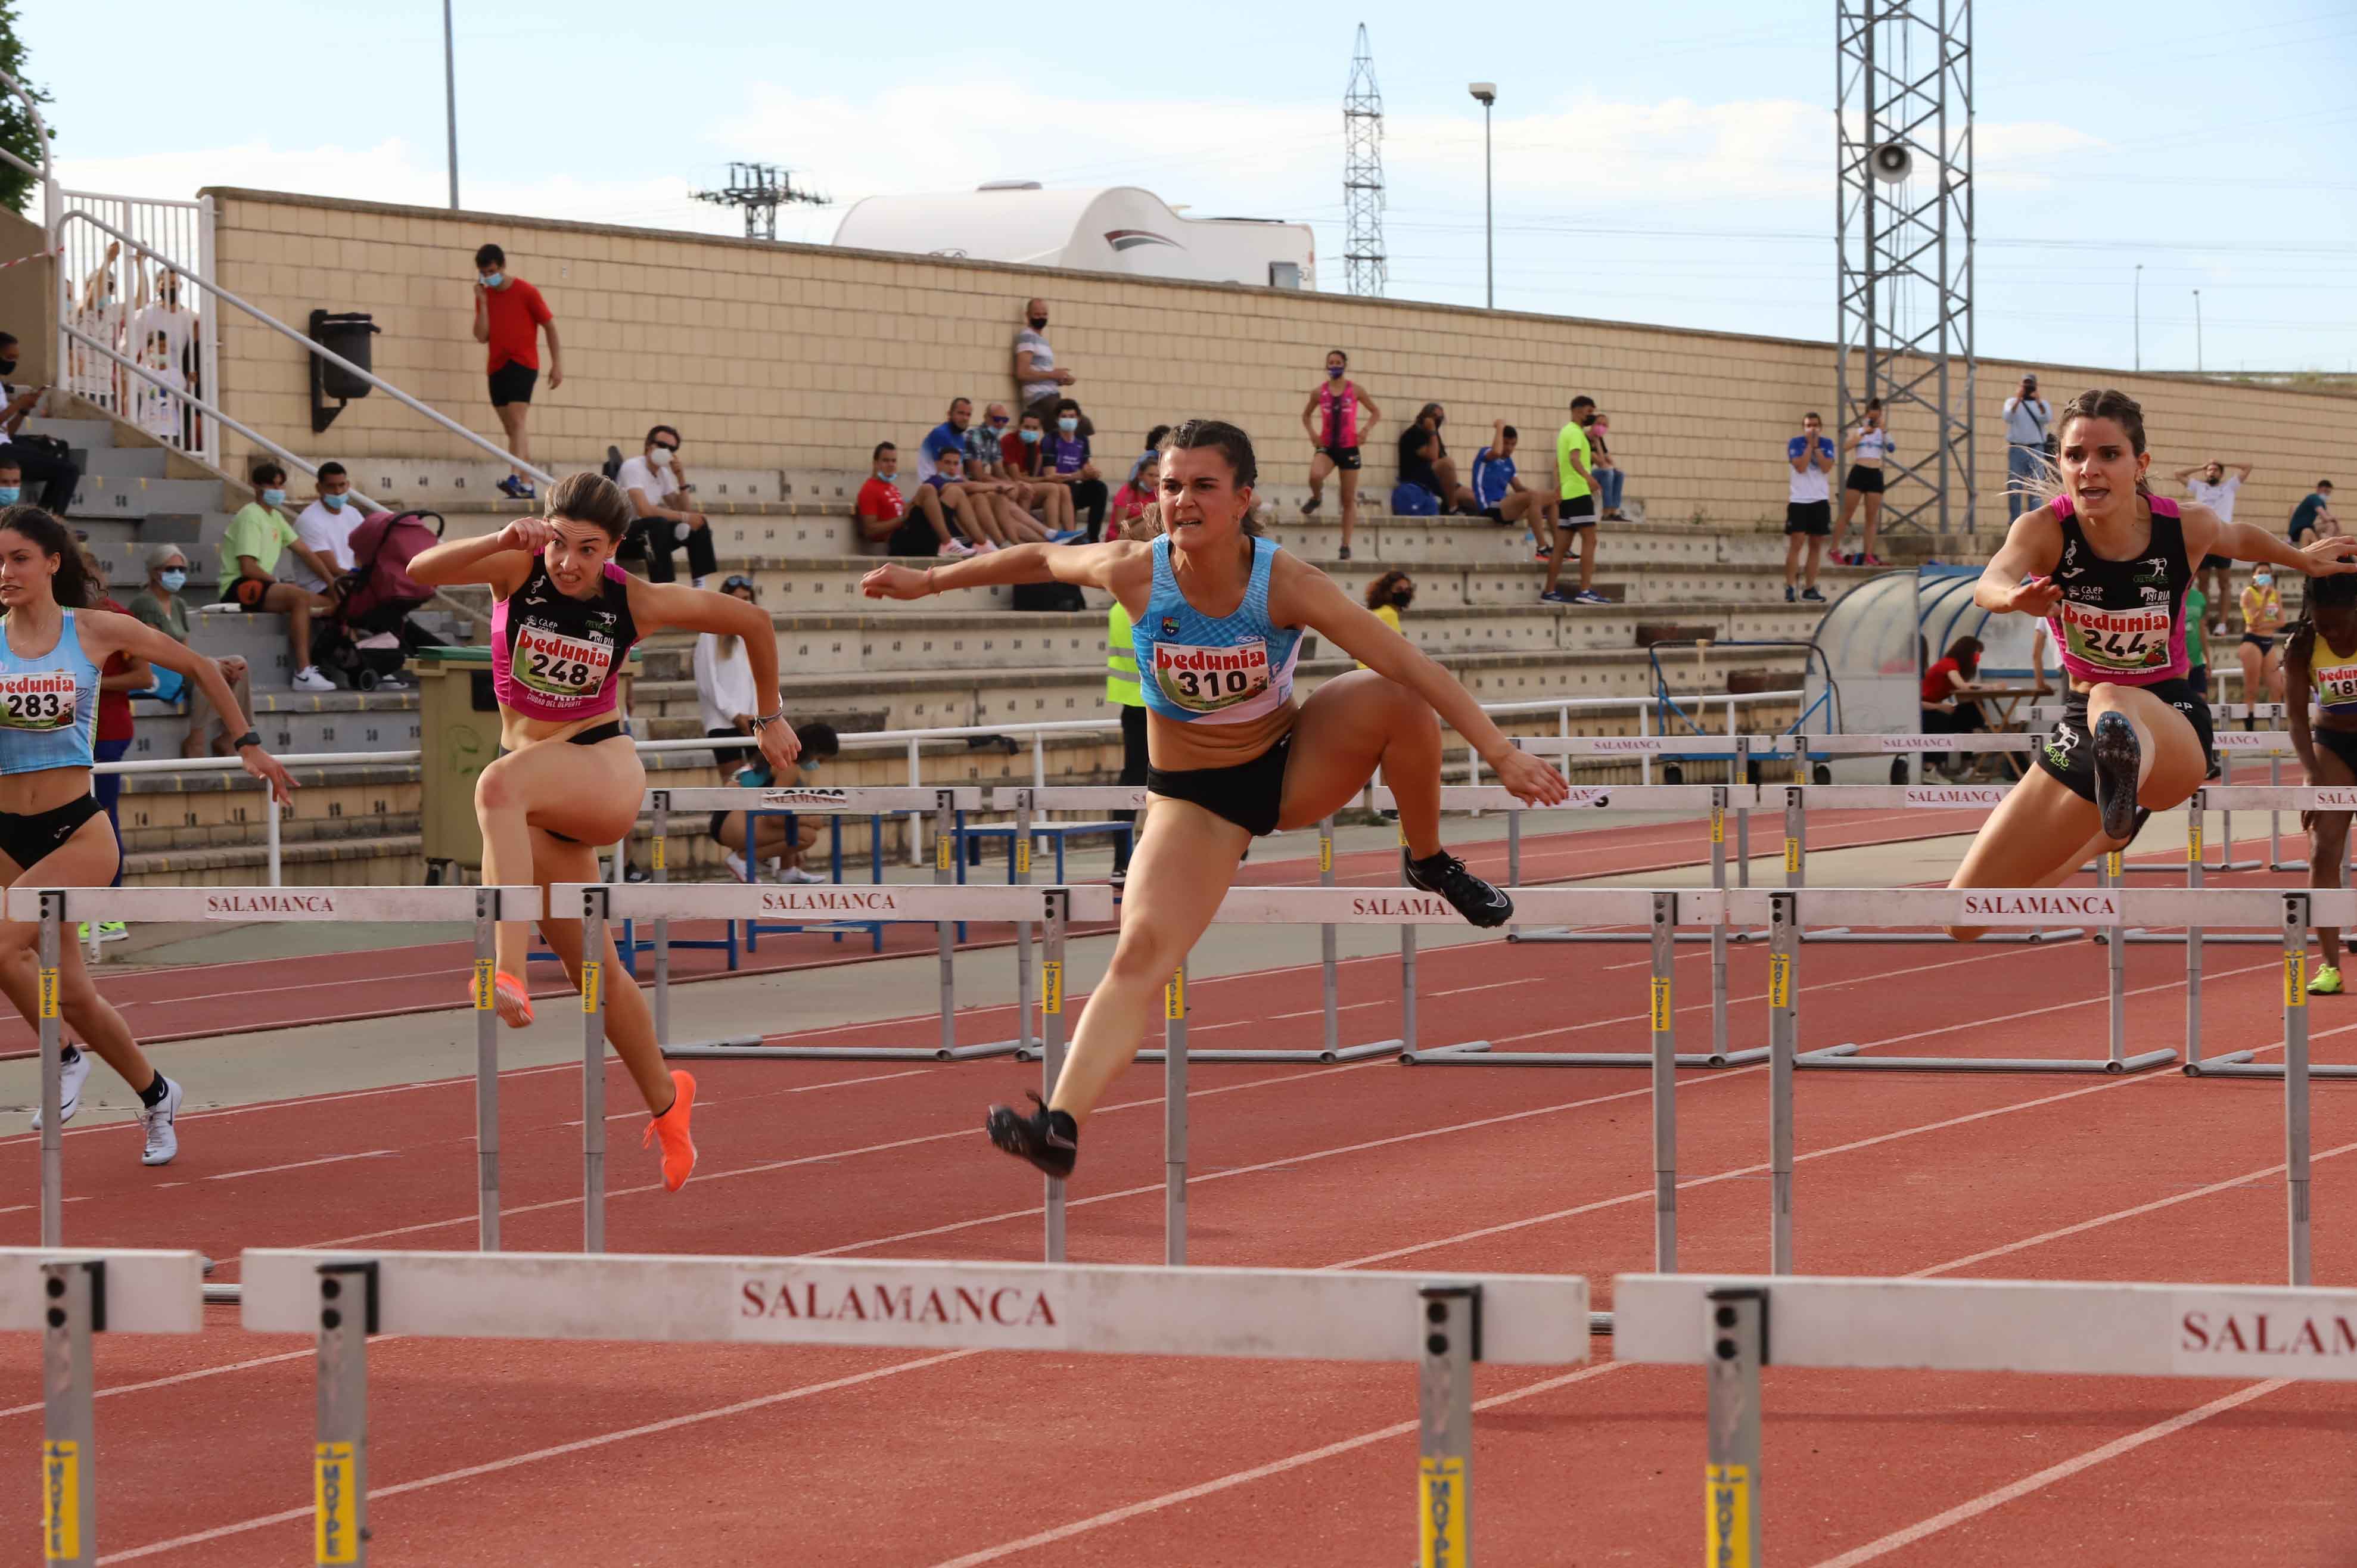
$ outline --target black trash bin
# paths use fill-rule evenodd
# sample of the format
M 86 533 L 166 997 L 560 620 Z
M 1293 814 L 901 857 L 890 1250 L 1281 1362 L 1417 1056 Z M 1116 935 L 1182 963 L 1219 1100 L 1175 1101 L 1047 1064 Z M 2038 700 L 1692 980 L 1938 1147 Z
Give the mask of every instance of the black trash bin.
M 382 331 L 368 312 L 333 313 L 316 308 L 309 317 L 309 337 L 323 348 L 363 370 L 372 371 L 372 337 Z M 349 400 L 368 396 L 372 384 L 316 354 L 309 357 L 311 371 L 312 427 L 314 434 L 326 432 Z

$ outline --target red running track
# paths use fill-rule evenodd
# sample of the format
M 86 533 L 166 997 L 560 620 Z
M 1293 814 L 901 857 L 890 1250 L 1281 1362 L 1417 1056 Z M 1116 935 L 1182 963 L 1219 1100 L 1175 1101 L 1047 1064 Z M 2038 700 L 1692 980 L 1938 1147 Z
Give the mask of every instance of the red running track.
M 785 1348 L 393 1342 L 371 1351 L 377 1563 L 666 1563 L 762 1557 L 864 1563 L 1353 1564 L 1398 1560 L 1409 1541 L 1415 1378 L 1408 1369 Z M 2351 1557 L 2345 1439 L 2357 1392 L 2319 1385 L 1770 1371 L 1762 1509 L 1774 1563 L 2345 1563 Z M 1805 1272 L 2273 1282 L 2283 1266 L 2280 1091 L 2261 1082 L 1808 1074 L 1799 1079 L 1798 1254 Z M 1192 1259 L 1202 1263 L 1585 1273 L 1598 1280 L 1652 1265 L 1647 1087 L 1634 1070 L 1498 1071 L 1372 1064 L 1340 1069 L 1195 1069 Z M 662 1195 L 635 1144 L 638 1112 L 616 1114 L 611 1241 L 618 1250 L 970 1257 L 1036 1256 L 1040 1183 L 976 1135 L 980 1104 L 1019 1090 L 1037 1069 L 761 1063 L 712 1067 L 697 1122 L 704 1165 L 682 1195 Z M 188 1118 L 179 1164 L 143 1172 L 126 1128 L 69 1134 L 69 1240 L 109 1244 L 468 1246 L 472 1237 L 470 1084 L 455 1081 Z M 242 1334 L 221 1310 L 199 1339 L 106 1342 L 99 1411 L 107 1560 L 238 1565 L 303 1561 L 308 1537 L 309 1347 Z M 1698 1539 L 1703 1391 L 1692 1370 L 1609 1363 L 1558 1374 L 1485 1368 L 1478 1384 L 1478 1533 L 1489 1562 L 1578 1564 L 1686 1559 Z M 1883 1050 L 2083 1054 L 2101 1049 L 2101 949 L 1810 946 L 1801 957 L 1803 1047 L 1849 1039 Z M 1478 946 L 1423 954 L 1429 1015 L 1510 1047 L 1642 1047 L 1646 974 L 1641 949 Z M 1691 1269 L 1766 1266 L 1765 1070 L 1748 1068 L 1680 1079 L 1682 1262 Z M 1091 1129 L 1071 1220 L 1076 1259 L 1145 1262 L 1161 1255 L 1160 1078 L 1135 1069 Z M 558 1249 L 578 1241 L 578 1079 L 549 1069 L 508 1075 L 503 1090 L 510 1244 Z M 1191 1029 L 1208 1043 L 1305 1041 L 1317 1030 L 1315 981 L 1286 972 L 1197 983 Z M 2217 947 L 2207 955 L 2208 1050 L 2277 1045 L 2280 994 L 2272 949 Z M 2324 1085 L 2318 1128 L 2316 1277 L 2357 1278 L 2357 1134 Z M 2182 954 L 2128 949 L 2131 1045 L 2179 1043 Z M 37 1356 L 23 1337 L 0 1377 L 0 1440 L 29 1445 L 38 1422 Z M 1732 955 L 1740 1036 L 1764 1030 L 1764 954 Z M 1356 1017 L 1380 1026 L 1396 972 L 1374 959 L 1345 972 Z M 2357 1057 L 2357 1004 L 2317 1003 L 2319 1058 Z M 1706 1027 L 1700 949 L 1680 952 L 1682 1029 Z M 5 1191 L 31 1193 L 34 1145 L 0 1140 Z M 0 1473 L 0 1501 L 32 1518 L 30 1466 Z M 27 1210 L 0 1216 L 0 1240 L 29 1240 Z

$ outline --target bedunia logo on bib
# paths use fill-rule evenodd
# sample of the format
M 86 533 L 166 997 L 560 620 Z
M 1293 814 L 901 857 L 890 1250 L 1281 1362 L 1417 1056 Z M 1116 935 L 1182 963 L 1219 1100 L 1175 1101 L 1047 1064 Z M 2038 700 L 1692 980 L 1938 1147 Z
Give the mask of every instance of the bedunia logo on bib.
M 2068 650 L 2083 662 L 2106 669 L 2131 671 L 2165 667 L 2169 662 L 2172 618 L 2167 606 L 2129 609 L 2110 609 L 2066 601 L 2060 606 Z
M 1256 639 L 1227 647 L 1218 648 L 1164 643 L 1154 645 L 1152 673 L 1157 685 L 1172 703 L 1194 714 L 1218 712 L 1248 701 L 1270 689 L 1270 663 L 1265 641 Z
M 517 634 L 511 665 L 519 680 L 530 689 L 547 695 L 577 698 L 595 693 L 603 683 L 613 660 L 613 645 L 609 639 L 578 638 L 545 628 L 525 626 Z
M 2336 705 L 2357 702 L 2357 664 L 2319 667 L 2315 672 L 2315 680 L 2319 690 L 2326 701 Z
M 0 728 L 31 731 L 54 731 L 68 728 L 74 719 L 78 695 L 76 679 L 70 671 L 57 671 L 0 674 Z

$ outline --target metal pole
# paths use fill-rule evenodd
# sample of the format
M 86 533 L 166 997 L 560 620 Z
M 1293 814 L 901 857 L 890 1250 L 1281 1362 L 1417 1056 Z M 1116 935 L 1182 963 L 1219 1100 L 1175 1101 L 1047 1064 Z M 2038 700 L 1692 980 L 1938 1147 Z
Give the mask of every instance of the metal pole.
M 41 1485 L 44 1563 L 88 1568 L 100 1561 L 96 1534 L 96 1457 L 94 1450 L 92 1333 L 104 1326 L 104 1264 L 100 1261 L 48 1262 L 42 1266 L 45 1316 L 43 1348 L 44 1431 Z
M 446 53 L 446 105 L 449 195 L 449 206 L 454 211 L 460 208 L 458 172 L 457 134 L 455 102 L 455 46 L 451 0 L 443 0 Z
M 2125 1071 L 2125 977 L 2126 926 L 2108 928 L 2107 949 L 2108 1071 Z M 2099 864 L 2099 885 L 2117 890 L 2126 881 L 2120 851 L 2104 854 Z
M 944 919 L 937 923 L 940 1004 L 940 1047 L 944 1053 L 953 1050 L 955 1044 L 954 921 Z M 946 790 L 939 792 L 934 811 L 935 832 L 933 885 L 947 886 L 953 880 L 952 857 L 956 847 L 953 822 L 952 794 Z
M 657 1047 L 669 1043 L 670 941 L 667 915 L 659 913 L 653 923 L 655 952 L 654 957 L 653 1016 Z M 652 793 L 651 881 L 656 885 L 667 885 L 667 835 L 669 811 L 669 790 L 657 790 Z M 748 817 L 748 850 L 755 846 L 751 816 Z
M 1491 145 L 1491 121 L 1492 101 L 1484 100 L 1485 231 L 1485 306 L 1494 310 L 1494 214 Z
M 1166 1265 L 1179 1266 L 1186 1262 L 1188 1133 L 1185 998 L 1186 971 L 1183 962 L 1166 984 L 1165 1092 L 1166 1103 Z
M 365 1564 L 369 1555 L 366 1339 L 377 1324 L 377 1272 L 373 1262 L 326 1263 L 319 1267 L 320 1326 L 316 1346 L 315 1560 L 317 1564 Z
M 2187 989 L 2184 1058 L 2188 1071 L 2200 1065 L 2201 1043 L 2201 997 L 2204 932 L 2198 925 L 2187 930 Z M 2197 789 L 2188 803 L 2187 886 L 2197 891 L 2204 886 L 2202 830 L 2207 791 Z
M 477 1134 L 479 1163 L 479 1250 L 485 1251 L 500 1251 L 500 1200 L 497 1016 L 495 1010 L 496 931 L 500 893 L 492 887 L 478 888 L 474 962 L 474 995 L 477 1054 Z
M 1707 1416 L 1706 1488 L 1706 1563 L 1751 1564 L 1761 1563 L 1760 1511 L 1757 1498 L 1760 1460 L 1760 1369 L 1767 1359 L 1768 1292 L 1753 1287 L 1710 1292 L 1709 1353 L 1706 1359 Z
M 59 1006 L 61 929 L 66 909 L 66 893 L 55 890 L 42 893 L 38 941 L 38 1049 L 40 1056 L 42 1124 L 40 1134 L 40 1243 L 45 1247 L 62 1246 L 62 1095 Z
M 1321 927 L 1321 963 L 1323 995 L 1323 1047 L 1329 1053 L 1340 1050 L 1339 1007 L 1338 938 L 1336 925 L 1327 924 Z M 1319 886 L 1329 887 L 1335 886 L 1333 818 L 1329 815 L 1318 823 Z
M 2197 288 L 2191 291 L 2196 317 L 2197 335 L 2197 373 L 2202 372 L 2203 367 L 2202 336 L 2201 301 L 2201 291 Z
M 1723 1058 L 1728 1048 L 1727 926 L 1722 900 L 1719 916 L 1711 929 L 1712 1023 L 1712 1053 Z M 1727 887 L 1727 850 L 1725 827 L 1728 789 L 1722 786 L 1713 790 L 1711 823 L 1711 865 L 1713 887 L 1723 894 Z
M 1523 813 L 1516 802 L 1517 809 L 1509 810 L 1507 841 L 1509 860 L 1508 879 L 1509 886 L 1519 886 L 1521 883 L 1521 845 L 1520 819 Z M 1519 923 L 1510 923 L 1507 928 L 1508 940 L 1513 940 L 1519 936 Z
M 1418 1333 L 1423 1350 L 1419 1369 L 1419 1466 L 1417 1518 L 1421 1563 L 1457 1567 L 1472 1563 L 1471 1487 L 1473 1458 L 1472 1364 L 1479 1359 L 1481 1296 L 1480 1284 L 1427 1285 L 1420 1289 Z
M 1748 789 L 1751 782 L 1749 762 L 1749 736 L 1737 736 L 1729 787 L 1741 786 L 1748 789 L 1745 795 L 1738 797 L 1737 816 L 1737 860 L 1738 886 L 1749 888 L 1749 815 Z
M 2140 373 L 2141 368 L 2140 328 L 2140 301 L 2141 274 L 2144 269 L 2144 263 L 2137 263 L 2135 268 L 2134 287 L 2134 369 Z
M 1401 1015 L 1402 1047 L 1404 1051 L 1415 1051 L 1419 1043 L 1417 979 L 1417 950 L 1416 927 L 1404 924 L 1401 929 L 1402 984 L 1403 989 Z
M 1676 1117 L 1674 1099 L 1675 1040 L 1674 1019 L 1674 971 L 1677 896 L 1673 892 L 1656 892 L 1652 898 L 1651 1002 L 1652 1138 L 1654 1176 L 1655 1273 L 1676 1273 Z
M 2310 1190 L 2311 1133 L 2309 1028 L 2305 976 L 2305 956 L 2309 927 L 2309 900 L 2307 893 L 2289 893 L 2284 896 L 2283 937 L 2287 1177 L 2289 1241 L 2289 1284 L 2302 1288 L 2311 1284 Z
M 280 809 L 270 780 L 261 780 L 264 797 L 267 854 L 268 885 L 273 887 L 283 886 Z
M 1065 951 L 1069 910 L 1069 892 L 1059 888 L 1046 895 L 1041 974 L 1041 1050 L 1043 1098 L 1051 1103 L 1064 1058 L 1064 1023 Z M 1055 1264 L 1065 1261 L 1067 1238 L 1066 1185 L 1062 1177 L 1045 1177 L 1045 1261 Z
M 1028 1052 L 1033 1045 L 1032 984 L 1034 959 L 1031 923 L 1026 919 L 1016 922 L 1017 975 L 1018 1047 Z M 1030 880 L 1031 843 L 1034 812 L 1032 790 L 1018 793 L 1014 843 L 1011 854 L 1017 883 L 1027 886 Z
M 1771 1273 L 1788 1274 L 1793 1272 L 1792 1176 L 1794 1132 L 1793 1081 L 1797 1026 L 1795 966 L 1799 944 L 1799 913 L 1795 893 L 1786 891 L 1770 894 L 1770 1008 L 1771 1227 Z
M 607 946 L 608 895 L 604 885 L 587 888 L 584 897 L 580 982 L 584 1023 L 583 1132 L 584 1185 L 584 1251 L 595 1253 L 605 1250 L 606 1126 L 604 957 Z
M 1786 789 L 1784 863 L 1785 885 L 1789 889 L 1805 886 L 1805 810 L 1803 787 L 1795 785 Z

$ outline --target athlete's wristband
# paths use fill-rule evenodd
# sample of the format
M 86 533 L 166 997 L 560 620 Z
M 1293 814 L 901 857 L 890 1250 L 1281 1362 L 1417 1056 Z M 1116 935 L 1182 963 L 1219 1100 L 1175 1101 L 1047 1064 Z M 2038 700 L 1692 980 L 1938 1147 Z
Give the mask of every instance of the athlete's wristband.
M 751 722 L 753 728 L 757 731 L 771 724 L 781 722 L 784 716 L 785 711 L 781 705 L 779 709 L 766 715 L 759 715 L 752 718 Z
M 232 751 L 241 750 L 249 746 L 259 747 L 262 744 L 260 736 L 256 730 L 249 729 L 231 742 Z

